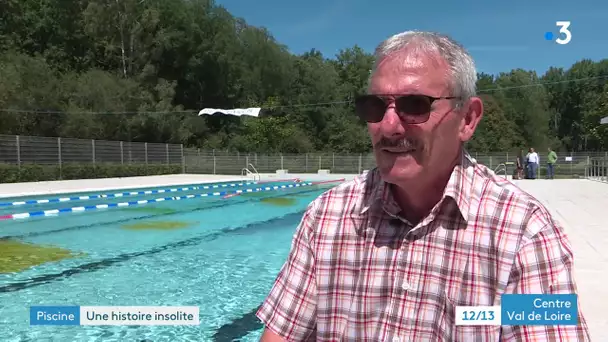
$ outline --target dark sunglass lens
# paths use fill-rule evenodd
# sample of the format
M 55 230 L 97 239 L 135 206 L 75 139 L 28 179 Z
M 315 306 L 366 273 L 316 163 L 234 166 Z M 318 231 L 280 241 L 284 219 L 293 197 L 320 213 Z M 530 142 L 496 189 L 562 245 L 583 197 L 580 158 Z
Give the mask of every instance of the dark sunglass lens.
M 408 95 L 398 98 L 396 101 L 396 108 L 399 114 L 404 115 L 426 115 L 430 113 L 431 107 L 431 99 L 425 96 L 419 95 Z
M 383 117 L 387 107 L 383 99 L 376 96 L 370 95 L 365 95 L 356 98 L 355 102 L 356 112 L 359 117 L 363 120 L 367 122 L 380 122 Z

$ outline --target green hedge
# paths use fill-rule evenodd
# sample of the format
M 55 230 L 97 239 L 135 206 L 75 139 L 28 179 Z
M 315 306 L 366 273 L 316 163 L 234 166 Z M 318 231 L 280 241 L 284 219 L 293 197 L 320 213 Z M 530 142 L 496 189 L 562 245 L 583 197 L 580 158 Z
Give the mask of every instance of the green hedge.
M 152 164 L 129 164 L 125 165 L 121 164 L 89 164 L 67 163 L 60 166 L 56 165 L 24 164 L 20 166 L 11 164 L 0 164 L 0 183 L 30 182 L 37 181 L 84 179 L 139 176 L 152 175 L 177 174 L 182 172 L 182 165 Z

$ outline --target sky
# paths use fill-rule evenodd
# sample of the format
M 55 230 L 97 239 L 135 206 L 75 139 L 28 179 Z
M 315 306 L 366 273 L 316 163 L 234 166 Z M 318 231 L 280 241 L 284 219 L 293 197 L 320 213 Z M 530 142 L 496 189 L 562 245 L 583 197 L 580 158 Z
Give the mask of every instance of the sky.
M 551 66 L 568 68 L 575 62 L 585 58 L 597 61 L 608 57 L 608 0 L 431 0 L 425 1 L 391 0 L 317 0 L 295 1 L 273 0 L 215 0 L 221 5 L 228 9 L 234 16 L 244 18 L 250 25 L 266 27 L 279 42 L 287 46 L 291 52 L 299 54 L 315 49 L 321 51 L 325 57 L 333 57 L 341 50 L 357 45 L 371 53 L 378 43 L 394 34 L 409 30 L 435 31 L 449 35 L 467 48 L 475 60 L 478 72 L 496 74 L 518 68 L 537 71 L 541 75 Z M 556 21 L 570 21 L 571 41 L 565 45 L 557 44 L 554 40 L 561 36 Z M 553 41 L 546 40 L 545 35 L 548 31 L 553 33 Z

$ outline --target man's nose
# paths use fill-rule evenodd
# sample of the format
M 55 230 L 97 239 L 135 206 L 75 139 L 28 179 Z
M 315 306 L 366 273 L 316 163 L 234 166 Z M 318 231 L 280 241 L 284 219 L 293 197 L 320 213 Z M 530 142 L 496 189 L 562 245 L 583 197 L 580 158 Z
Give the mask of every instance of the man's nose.
M 387 108 L 384 116 L 380 124 L 380 129 L 383 135 L 388 137 L 395 136 L 399 136 L 405 134 L 405 127 L 403 122 L 398 114 L 396 113 L 394 105 L 392 105 Z

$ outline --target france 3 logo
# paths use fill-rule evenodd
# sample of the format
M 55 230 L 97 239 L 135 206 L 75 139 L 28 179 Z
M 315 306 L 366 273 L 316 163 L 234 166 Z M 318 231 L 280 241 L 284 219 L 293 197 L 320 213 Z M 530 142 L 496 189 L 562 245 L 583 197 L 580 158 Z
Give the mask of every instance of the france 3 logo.
M 554 41 L 558 44 L 565 45 L 570 42 L 572 38 L 572 34 L 570 30 L 571 21 L 556 21 L 556 25 L 559 29 L 558 35 L 555 35 L 552 31 L 545 32 L 545 39 L 548 41 Z M 557 36 L 555 40 L 553 39 Z

